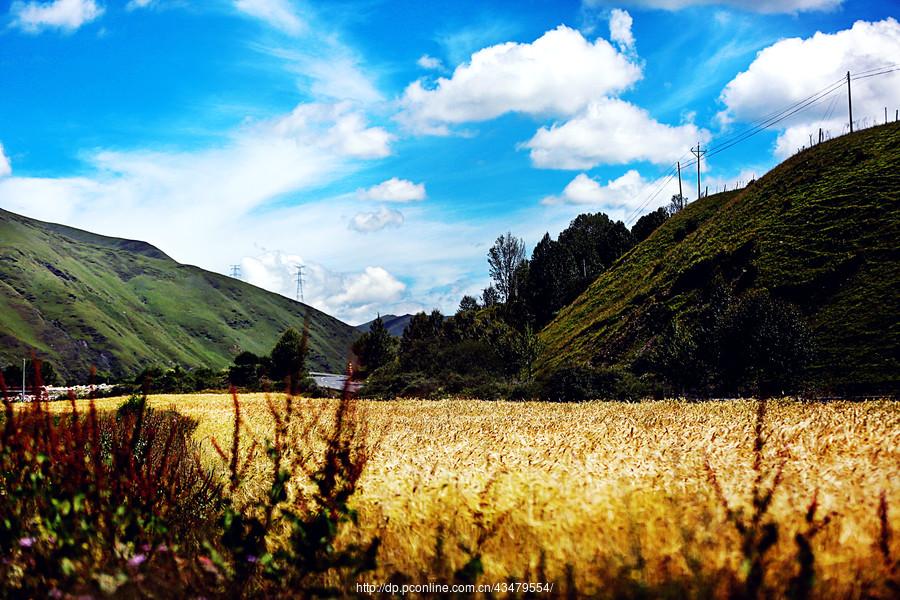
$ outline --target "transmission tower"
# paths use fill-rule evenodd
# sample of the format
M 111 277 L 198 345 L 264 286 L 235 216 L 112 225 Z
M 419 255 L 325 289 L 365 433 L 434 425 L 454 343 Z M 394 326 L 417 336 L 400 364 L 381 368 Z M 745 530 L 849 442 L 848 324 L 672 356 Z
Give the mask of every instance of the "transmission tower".
M 242 278 L 241 270 L 241 266 L 238 264 L 230 265 L 230 271 L 231 277 L 238 279 Z
M 303 293 L 303 271 L 305 267 L 302 265 L 297 265 L 296 280 L 297 287 L 296 290 L 296 300 L 302 302 L 304 298 Z

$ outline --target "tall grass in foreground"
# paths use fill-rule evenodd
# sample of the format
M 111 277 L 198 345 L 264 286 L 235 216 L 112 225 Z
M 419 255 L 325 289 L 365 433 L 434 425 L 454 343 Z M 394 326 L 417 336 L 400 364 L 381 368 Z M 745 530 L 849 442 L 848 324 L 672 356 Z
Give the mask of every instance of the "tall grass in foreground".
M 344 593 L 332 583 L 373 568 L 379 540 L 339 546 L 334 542 L 345 526 L 354 524 L 356 516 L 349 503 L 368 457 L 365 426 L 351 397 L 347 393 L 330 414 L 324 403 L 308 428 L 295 427 L 292 395 L 286 395 L 282 405 L 267 399 L 275 427 L 274 440 L 246 440 L 237 394 L 232 394 L 234 409 L 233 436 L 227 451 L 212 440 L 225 468 L 204 469 L 197 444 L 191 437 L 198 423 L 176 412 L 149 408 L 146 396 L 130 398 L 115 414 L 99 414 L 92 398 L 84 415 L 72 396 L 68 414 L 52 414 L 47 400 L 40 398 L 18 409 L 13 407 L 0 375 L 5 410 L 0 441 L 0 594 L 11 597 L 117 596 L 122 597 L 233 597 L 313 595 L 332 596 Z M 272 466 L 267 490 L 237 500 L 248 467 L 262 450 Z
M 71 593 L 105 593 L 129 588 L 166 589 L 179 574 L 177 550 L 191 551 L 208 531 L 207 523 L 218 508 L 221 486 L 216 476 L 201 466 L 200 456 L 190 437 L 197 423 L 174 412 L 146 409 L 146 398 L 138 398 L 115 414 L 98 414 L 92 400 L 87 414 L 81 414 L 72 395 L 68 415 L 51 414 L 47 400 L 41 398 L 15 411 L 0 377 L 5 410 L 0 438 L 0 586 L 8 596 L 33 597 Z M 143 574 L 153 571 L 153 577 L 147 581 Z
M 336 402 L 265 396 L 242 401 L 236 395 L 216 405 L 217 422 L 184 416 L 199 408 L 185 396 L 181 414 L 165 409 L 165 403 L 135 396 L 114 413 L 70 402 L 66 411 L 42 401 L 15 407 L 6 399 L 0 442 L 0 593 L 6 596 L 237 597 L 357 596 L 356 582 L 430 583 L 498 583 L 506 581 L 554 581 L 553 596 L 707 598 L 824 597 L 895 598 L 898 569 L 889 495 L 877 493 L 867 518 L 876 532 L 870 555 L 839 559 L 841 508 L 829 486 L 824 502 L 815 490 L 801 500 L 786 488 L 797 453 L 786 442 L 766 403 L 755 403 L 745 443 L 724 430 L 704 439 L 678 404 L 663 405 L 673 416 L 629 405 L 622 420 L 589 407 L 533 405 L 489 405 L 489 420 L 464 418 L 462 428 L 424 403 L 364 404 L 346 395 Z M 645 453 L 674 455 L 673 476 L 663 474 L 644 480 L 638 470 L 608 488 L 595 486 L 605 470 L 620 473 L 644 467 Z M 504 411 L 560 419 L 530 431 Z M 607 497 L 586 504 L 596 515 L 576 517 L 569 503 L 576 494 Z M 471 496 L 444 484 L 445 456 L 459 482 L 468 481 Z M 540 534 L 540 522 L 566 524 L 574 536 Z M 428 475 L 405 486 L 402 470 L 415 463 Z M 543 492 L 532 480 L 509 479 L 519 470 L 549 478 Z M 689 456 L 681 435 L 703 446 L 699 463 Z M 737 455 L 749 459 L 751 477 L 736 477 Z M 371 414 L 378 406 L 410 421 L 404 426 L 385 417 Z M 714 423 L 729 404 L 702 407 Z M 397 455 L 393 434 L 402 440 L 407 454 Z M 571 478 L 556 478 L 560 461 Z M 539 505 L 545 491 L 558 501 Z M 869 560 L 865 572 L 855 571 L 860 560 Z M 598 437 L 579 440 L 586 430 Z M 482 452 L 487 463 L 472 462 Z

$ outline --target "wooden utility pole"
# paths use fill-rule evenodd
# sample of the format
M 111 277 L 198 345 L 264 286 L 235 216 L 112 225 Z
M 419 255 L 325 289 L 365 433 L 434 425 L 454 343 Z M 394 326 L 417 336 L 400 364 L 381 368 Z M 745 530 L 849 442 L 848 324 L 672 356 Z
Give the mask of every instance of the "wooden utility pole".
M 682 182 L 680 165 L 680 161 L 678 161 L 677 164 L 678 177 L 679 189 L 679 209 L 684 209 L 684 198 L 682 188 Z
M 700 195 L 701 189 L 701 158 L 707 151 L 702 150 L 699 141 L 696 149 L 692 148 L 691 151 L 696 157 L 697 161 L 697 185 L 698 199 L 702 196 Z
M 25 399 L 26 375 L 26 359 L 23 358 L 22 377 L 22 384 L 21 399 L 24 403 Z
M 846 76 L 847 80 L 848 101 L 849 117 L 849 129 L 850 133 L 853 133 L 853 124 L 852 105 L 851 88 L 851 84 L 850 71 L 848 71 Z

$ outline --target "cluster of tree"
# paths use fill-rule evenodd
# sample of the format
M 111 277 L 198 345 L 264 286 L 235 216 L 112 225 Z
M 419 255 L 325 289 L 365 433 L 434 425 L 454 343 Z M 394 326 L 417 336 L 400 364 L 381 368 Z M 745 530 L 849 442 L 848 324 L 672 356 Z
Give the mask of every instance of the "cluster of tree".
M 61 384 L 61 379 L 50 362 L 43 361 L 26 360 L 25 367 L 24 377 L 26 389 L 30 389 L 35 384 L 36 365 L 40 364 L 40 384 L 47 386 L 51 386 Z M 23 378 L 23 370 L 20 364 L 13 363 L 6 366 L 2 369 L 2 373 L 5 384 L 9 388 L 21 389 Z
M 663 383 L 666 391 L 673 394 L 704 397 L 769 396 L 802 391 L 808 383 L 808 367 L 814 356 L 813 336 L 797 308 L 775 297 L 767 290 L 754 290 L 737 297 L 721 279 L 716 279 L 694 314 L 671 319 L 654 338 L 644 354 L 634 362 L 635 372 L 650 374 Z
M 539 330 L 551 320 L 560 309 L 569 304 L 620 257 L 646 238 L 677 209 L 678 204 L 673 198 L 673 207 L 659 209 L 641 217 L 630 230 L 620 221 L 614 221 L 602 213 L 578 215 L 554 241 L 548 233 L 536 244 L 529 259 L 525 259 L 525 243 L 511 233 L 500 235 L 488 253 L 488 261 L 493 282 L 482 294 L 483 306 L 501 304 L 505 307 L 507 320 L 520 330 L 527 326 Z
M 399 341 L 390 336 L 379 316 L 353 346 L 362 378 L 371 375 L 365 389 L 367 394 L 375 396 L 431 396 L 449 393 L 484 397 L 535 397 L 541 394 L 532 377 L 532 366 L 539 349 L 536 331 L 550 321 L 558 310 L 573 300 L 603 271 L 668 218 L 669 211 L 661 209 L 641 218 L 631 230 L 601 213 L 580 215 L 554 240 L 546 233 L 527 260 L 524 241 L 509 232 L 500 236 L 486 254 L 492 282 L 483 292 L 480 301 L 472 296 L 463 296 L 457 313 L 446 317 L 438 311 L 414 315 Z
M 229 382 L 236 387 L 251 390 L 268 390 L 283 389 L 294 394 L 313 390 L 315 386 L 308 377 L 305 365 L 308 353 L 308 336 L 305 329 L 302 334 L 293 328 L 289 328 L 283 333 L 268 356 L 259 356 L 250 352 L 243 352 L 234 359 L 234 365 L 229 368 L 228 375 Z
M 802 316 L 795 307 L 776 298 L 763 289 L 736 296 L 719 281 L 711 294 L 703 294 L 694 313 L 673 317 L 666 308 L 657 304 L 647 311 L 652 315 L 643 326 L 659 330 L 630 365 L 566 365 L 547 375 L 540 385 L 539 392 L 543 398 L 556 401 L 576 401 L 597 398 L 636 400 L 649 397 L 763 397 L 802 392 L 813 383 L 808 378 L 808 367 L 814 355 L 813 338 Z
M 363 378 L 380 368 L 390 363 L 396 357 L 398 341 L 387 329 L 380 314 L 371 324 L 369 330 L 361 335 L 354 343 L 352 347 L 353 353 L 357 359 L 358 369 L 356 373 L 357 377 Z
M 227 389 L 226 375 L 221 371 L 205 368 L 186 369 L 179 366 L 172 368 L 165 368 L 157 366 L 144 369 L 134 378 L 132 392 L 159 393 L 190 393 L 203 391 Z
M 308 352 L 307 336 L 290 327 L 282 335 L 269 355 L 261 356 L 245 351 L 235 357 L 234 364 L 225 371 L 217 371 L 206 368 L 185 369 L 179 366 L 172 368 L 153 367 L 145 369 L 134 379 L 134 391 L 148 393 L 189 393 L 210 390 L 222 390 L 234 386 L 241 389 L 254 391 L 261 390 L 267 391 L 284 389 L 293 393 L 312 391 L 315 386 L 308 380 L 305 363 Z
M 373 323 L 370 332 L 362 336 L 354 346 L 363 374 L 372 374 L 364 388 L 367 394 L 374 396 L 411 396 L 428 397 L 445 394 L 468 395 L 489 398 L 529 395 L 526 389 L 531 379 L 530 367 L 537 351 L 536 337 L 529 328 L 520 332 L 506 322 L 501 306 L 481 307 L 470 297 L 465 297 L 457 313 L 447 317 L 435 310 L 428 314 L 422 312 L 413 316 L 399 341 L 391 339 L 384 331 L 380 318 Z
M 492 282 L 480 299 L 465 295 L 456 314 L 448 317 L 436 311 L 414 315 L 399 342 L 390 335 L 379 317 L 353 347 L 364 377 L 371 375 L 365 389 L 373 396 L 431 396 L 450 393 L 484 397 L 540 397 L 552 400 L 580 400 L 590 398 L 636 399 L 649 396 L 769 395 L 796 391 L 804 387 L 806 368 L 812 357 L 812 338 L 799 311 L 762 290 L 736 295 L 720 275 L 700 293 L 693 309 L 677 314 L 662 304 L 650 301 L 643 322 L 635 326 L 650 340 L 632 363 L 566 365 L 534 382 L 531 368 L 540 348 L 535 332 L 552 320 L 559 309 L 569 304 L 620 257 L 649 236 L 672 215 L 683 208 L 683 200 L 676 195 L 670 205 L 643 216 L 630 230 L 601 213 L 579 215 L 554 241 L 547 233 L 526 259 L 524 241 L 509 233 L 499 236 L 487 255 Z

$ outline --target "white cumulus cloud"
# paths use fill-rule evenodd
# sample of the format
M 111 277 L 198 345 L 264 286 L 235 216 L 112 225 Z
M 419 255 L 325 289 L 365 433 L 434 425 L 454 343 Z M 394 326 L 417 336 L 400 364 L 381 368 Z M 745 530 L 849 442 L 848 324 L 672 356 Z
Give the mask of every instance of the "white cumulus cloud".
M 398 227 L 403 224 L 404 220 L 403 214 L 398 210 L 381 207 L 377 211 L 367 212 L 360 212 L 353 216 L 348 224 L 349 228 L 363 233 L 368 233 L 381 230 L 389 226 Z
M 399 119 L 419 131 L 433 133 L 447 133 L 446 125 L 488 120 L 510 112 L 538 115 L 568 116 L 578 112 L 594 98 L 626 90 L 641 77 L 641 69 L 604 39 L 588 41 L 579 31 L 560 25 L 531 43 L 505 43 L 487 47 L 472 54 L 469 61 L 457 67 L 450 78 L 441 77 L 429 88 L 421 79 L 407 86 L 402 99 L 403 112 Z
M 24 1 L 16 0 L 10 5 L 10 14 L 12 18 L 12 25 L 28 33 L 37 33 L 45 29 L 53 28 L 68 32 L 75 31 L 83 25 L 100 17 L 104 11 L 103 7 L 98 5 L 94 0 L 55 0 L 51 2 Z
M 414 183 L 408 180 L 393 177 L 389 179 L 369 188 L 357 190 L 357 195 L 360 199 L 389 202 L 407 202 L 424 200 L 426 196 L 425 183 Z
M 350 303 L 357 304 L 361 303 L 386 302 L 396 300 L 404 290 L 406 286 L 385 269 L 378 266 L 370 266 L 365 268 L 364 272 L 346 278 L 344 289 L 332 299 L 339 303 Z
M 130 0 L 126 6 L 126 10 L 133 10 L 147 7 L 151 5 L 156 0 Z
M 304 29 L 304 24 L 291 5 L 287 0 L 235 0 L 234 4 L 237 9 L 249 15 L 259 19 L 278 29 L 293 35 L 301 33 Z
M 0 143 L 0 178 L 11 174 L 12 170 L 10 162 L 4 151 L 3 143 Z
M 647 111 L 620 99 L 606 98 L 591 103 L 583 113 L 564 123 L 540 128 L 533 137 L 521 146 L 530 150 L 530 156 L 534 165 L 541 168 L 576 169 L 588 169 L 600 164 L 623 164 L 640 160 L 663 164 L 675 161 L 699 141 L 706 142 L 710 137 L 708 132 L 690 123 L 674 126 L 661 123 L 653 119 Z
M 746 11 L 767 14 L 783 13 L 790 14 L 813 11 L 829 11 L 839 8 L 844 0 L 584 0 L 584 6 L 591 8 L 612 5 L 624 5 L 639 8 L 647 8 L 674 11 L 693 6 L 724 6 Z
M 240 261 L 242 278 L 253 285 L 293 298 L 296 293 L 296 276 L 298 264 L 304 267 L 303 302 L 349 323 L 358 323 L 369 319 L 381 308 L 399 300 L 406 289 L 406 285 L 381 266 L 366 266 L 362 271 L 347 273 L 333 271 L 316 262 L 307 260 L 299 255 L 277 251 L 266 251 L 254 256 L 245 257 Z
M 591 206 L 603 209 L 615 218 L 625 218 L 632 211 L 640 207 L 643 212 L 653 210 L 657 207 L 668 204 L 672 196 L 678 192 L 677 180 L 670 180 L 666 183 L 644 179 L 637 170 L 632 169 L 615 179 L 611 180 L 604 184 L 584 173 L 577 175 L 564 189 L 560 195 L 545 197 L 541 203 L 546 205 L 565 204 Z
M 760 51 L 747 70 L 740 73 L 725 86 L 720 98 L 726 108 L 719 117 L 722 122 L 751 122 L 804 99 L 831 83 L 839 83 L 848 71 L 859 74 L 874 73 L 881 67 L 896 63 L 900 54 L 900 23 L 892 17 L 878 22 L 858 21 L 849 29 L 830 34 L 819 32 L 808 38 L 793 38 L 782 40 Z M 817 104 L 795 114 L 778 124 L 781 130 L 775 149 L 776 156 L 784 158 L 808 143 L 810 133 L 817 139 L 819 126 L 837 136 L 847 129 L 849 119 L 846 110 L 846 86 Z M 851 82 L 855 120 L 884 122 L 884 106 L 894 106 L 900 95 L 900 70 Z
M 620 9 L 612 9 L 609 22 L 610 35 L 610 39 L 620 45 L 623 50 L 633 50 L 635 41 L 632 31 L 633 20 L 631 16 L 627 11 Z
M 438 70 L 443 69 L 443 64 L 440 59 L 431 56 L 427 54 L 423 54 L 417 61 L 417 65 L 424 69 L 433 70 Z

